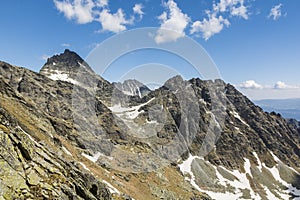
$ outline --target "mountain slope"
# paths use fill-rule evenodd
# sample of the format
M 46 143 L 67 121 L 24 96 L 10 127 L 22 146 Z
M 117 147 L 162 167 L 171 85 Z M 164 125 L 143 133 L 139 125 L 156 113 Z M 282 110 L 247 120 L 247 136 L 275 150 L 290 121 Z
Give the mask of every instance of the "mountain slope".
M 162 194 L 167 198 L 175 197 L 179 199 L 200 198 L 207 198 L 202 193 L 192 190 L 192 187 L 187 184 L 175 167 L 170 168 L 166 170 L 168 174 L 164 178 L 165 181 L 168 176 L 169 181 L 176 178 L 178 182 L 174 183 L 171 181 L 165 182 L 165 188 L 160 188 L 159 182 L 163 179 L 155 173 L 143 174 L 122 173 L 113 169 L 108 166 L 101 163 L 95 164 L 95 161 L 90 159 L 93 155 L 100 151 L 104 154 L 111 145 L 120 145 L 127 147 L 128 141 L 133 146 L 138 147 L 143 145 L 143 143 L 139 144 L 120 130 L 113 120 L 111 111 L 99 101 L 97 101 L 97 108 L 98 116 L 104 130 L 105 136 L 112 142 L 106 143 L 98 143 L 99 137 L 89 132 L 89 127 L 80 126 L 80 124 L 74 124 L 73 115 L 81 117 L 83 113 L 76 113 L 76 110 L 72 110 L 72 94 L 73 84 L 65 81 L 54 81 L 40 74 L 21 68 L 12 66 L 6 63 L 0 62 L 0 69 L 1 78 L 7 87 L 1 87 L 1 93 L 13 92 L 17 94 L 15 101 L 17 102 L 21 101 L 26 105 L 30 105 L 31 110 L 27 111 L 21 112 L 21 108 L 15 106 L 11 107 L 9 105 L 10 100 L 5 101 L 4 108 L 8 111 L 8 115 L 13 115 L 21 120 L 28 119 L 25 124 L 33 129 L 25 137 L 30 141 L 30 136 L 35 139 L 35 135 L 39 135 L 38 140 L 42 142 L 50 141 L 46 149 L 54 148 L 53 152 L 58 156 L 62 155 L 69 158 L 71 162 L 78 168 L 78 174 L 83 173 L 87 173 L 93 176 L 96 180 L 91 182 L 96 182 L 105 183 L 104 187 L 109 189 L 114 199 L 125 199 L 132 195 L 137 199 L 141 199 L 146 196 L 149 199 L 159 199 Z M 102 93 L 98 97 L 106 102 L 106 95 L 112 92 L 108 87 L 99 84 L 99 89 Z M 38 115 L 34 121 L 29 117 L 37 111 Z M 8 199 L 14 195 L 11 191 L 7 191 L 7 196 Z M 101 198 L 106 193 L 98 190 L 100 194 L 96 197 Z M 82 193 L 74 187 L 73 194 Z M 90 186 L 86 186 L 88 191 L 91 190 Z M 94 199 L 90 196 L 83 199 Z M 88 91 L 84 88 L 81 88 L 82 91 Z M 54 141 L 60 145 L 55 146 Z M 4 179 L 9 180 L 4 174 Z M 38 195 L 41 191 L 32 196 Z M 159 172 L 163 174 L 165 170 Z M 80 177 L 77 182 L 80 183 Z M 21 100 L 17 98 L 19 96 Z
M 87 173 L 80 169 L 79 163 L 75 163 L 63 152 L 62 145 L 59 139 L 52 135 L 53 129 L 48 119 L 40 112 L 35 110 L 33 106 L 18 94 L 0 78 L 0 137 L 0 163 L 1 167 L 0 182 L 0 197 L 3 199 L 27 199 L 31 198 L 38 199 L 107 199 L 111 199 L 111 196 L 105 184 L 94 178 L 91 174 Z
M 45 143 L 44 149 L 39 149 L 35 152 L 52 151 L 53 159 L 61 165 L 66 165 L 55 154 L 68 158 L 76 170 L 75 174 L 87 173 L 103 186 L 98 195 L 111 198 L 104 188 L 108 188 L 114 199 L 126 199 L 130 196 L 136 199 L 210 199 L 204 192 L 214 199 L 285 199 L 300 196 L 300 134 L 296 127 L 279 116 L 266 113 L 238 91 L 231 85 L 220 80 L 206 81 L 198 79 L 184 80 L 179 76 L 174 77 L 166 82 L 163 86 L 142 96 L 127 95 L 112 84 L 92 72 L 87 66 L 81 68 L 82 59 L 75 53 L 67 52 L 49 59 L 41 71 L 42 75 L 23 68 L 16 67 L 0 62 L 1 105 L 7 114 L 18 121 L 17 125 L 9 127 L 3 123 L 5 131 L 16 129 L 18 125 L 27 133 L 23 136 L 34 145 L 30 137 L 39 143 Z M 77 81 L 51 79 L 52 73 L 44 73 L 51 68 L 68 74 L 68 78 Z M 93 192 L 93 186 L 83 185 L 86 195 L 97 197 Z M 70 189 L 76 195 L 82 194 L 75 186 Z M 78 70 L 83 70 L 84 74 L 78 75 Z M 63 174 L 67 179 L 72 175 Z M 2 156 L 1 162 L 6 162 Z M 5 152 L 7 147 L 1 148 Z

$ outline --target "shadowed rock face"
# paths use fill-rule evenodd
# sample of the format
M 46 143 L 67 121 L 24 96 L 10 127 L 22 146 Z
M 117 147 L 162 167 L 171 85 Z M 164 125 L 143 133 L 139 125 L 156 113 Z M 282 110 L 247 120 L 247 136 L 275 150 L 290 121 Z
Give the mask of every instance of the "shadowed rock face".
M 76 53 L 67 50 L 62 54 L 49 58 L 39 74 L 26 69 L 12 66 L 0 61 L 0 165 L 5 167 L 0 169 L 0 196 L 9 195 L 13 197 L 39 197 L 44 194 L 54 198 L 58 197 L 92 199 L 110 199 L 111 195 L 106 188 L 113 192 L 113 197 L 124 198 L 131 196 L 137 199 L 203 199 L 208 198 L 203 192 L 214 198 L 222 198 L 222 195 L 232 195 L 232 199 L 271 198 L 272 193 L 278 199 L 297 195 L 300 188 L 300 139 L 299 126 L 293 121 L 288 122 L 278 115 L 266 113 L 238 91 L 231 85 L 220 80 L 206 81 L 198 79 L 184 80 L 179 76 L 170 79 L 160 88 L 141 94 L 143 85 L 134 81 L 129 81 L 122 84 L 112 84 L 95 74 Z M 144 173 L 116 172 L 116 166 L 122 168 L 140 170 Z M 134 96 L 128 95 L 123 91 L 131 91 L 136 86 L 140 88 Z M 146 159 L 135 159 L 139 156 L 151 154 L 157 155 Z M 81 106 L 74 106 L 74 90 L 78 91 L 75 103 Z M 7 174 L 12 174 L 13 179 L 7 179 Z M 105 185 L 102 180 L 106 180 L 112 185 Z M 143 192 L 146 197 L 138 196 Z M 122 149 L 122 154 L 115 153 Z
M 88 65 L 79 55 L 74 52 L 67 49 L 64 52 L 64 53 L 57 55 L 51 57 L 47 59 L 47 61 L 40 71 L 41 75 L 42 74 L 46 73 L 46 71 L 51 70 L 56 70 L 68 72 L 71 71 L 78 69 L 81 66 L 79 65 L 84 65 L 89 71 L 93 71 Z

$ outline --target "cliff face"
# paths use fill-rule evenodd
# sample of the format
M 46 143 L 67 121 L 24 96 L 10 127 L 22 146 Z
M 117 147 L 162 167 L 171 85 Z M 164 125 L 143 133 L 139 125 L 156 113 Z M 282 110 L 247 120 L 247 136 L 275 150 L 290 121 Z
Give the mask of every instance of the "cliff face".
M 75 53 L 67 50 L 63 53 L 50 58 L 39 73 L 0 62 L 0 144 L 0 166 L 0 195 L 7 199 L 21 197 L 44 198 L 124 199 L 210 199 L 206 194 L 215 199 L 225 198 L 236 199 L 284 199 L 300 195 L 300 135 L 294 123 L 288 123 L 278 115 L 266 113 L 244 96 L 231 85 L 220 80 L 208 81 L 193 79 L 186 81 L 178 76 L 167 81 L 164 86 L 153 91 L 148 90 L 142 96 L 137 93 L 127 95 L 122 88 L 110 83 L 94 73 L 90 67 Z

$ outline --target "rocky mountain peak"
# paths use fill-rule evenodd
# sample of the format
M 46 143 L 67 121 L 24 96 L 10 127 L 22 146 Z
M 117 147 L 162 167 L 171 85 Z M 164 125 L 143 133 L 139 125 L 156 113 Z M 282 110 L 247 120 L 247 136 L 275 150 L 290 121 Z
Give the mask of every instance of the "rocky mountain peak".
M 66 50 L 62 53 L 57 55 L 55 55 L 47 59 L 47 61 L 45 65 L 50 65 L 57 66 L 61 65 L 71 67 L 79 66 L 79 63 L 83 63 L 84 61 L 78 54 L 74 52 L 69 50 L 70 49 L 64 49 Z
M 76 77 L 79 69 L 81 74 L 82 73 L 94 74 L 93 70 L 90 67 L 78 54 L 68 49 L 64 49 L 66 50 L 62 53 L 57 55 L 55 55 L 47 59 L 47 61 L 41 69 L 39 74 L 42 74 L 54 80 L 60 80 L 70 82 L 74 84 L 78 84 L 77 83 Z
M 123 83 L 117 82 L 119 83 L 113 83 L 114 86 L 125 94 L 128 95 L 133 96 L 137 96 L 142 97 L 146 95 L 151 91 L 147 86 L 140 82 L 134 79 L 127 79 L 129 80 L 125 80 Z

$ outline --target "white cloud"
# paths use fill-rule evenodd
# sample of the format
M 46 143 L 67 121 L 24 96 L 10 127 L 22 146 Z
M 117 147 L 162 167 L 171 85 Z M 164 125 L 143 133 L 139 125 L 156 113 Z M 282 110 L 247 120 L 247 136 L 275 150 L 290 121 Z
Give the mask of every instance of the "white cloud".
M 134 14 L 138 14 L 141 20 L 142 16 L 143 18 L 144 12 L 141 10 L 143 9 L 143 5 L 141 4 L 135 4 L 133 8 L 133 10 Z
M 240 84 L 239 87 L 243 89 L 262 89 L 263 87 L 263 86 L 257 83 L 253 80 L 250 80 L 246 81 Z
M 220 0 L 220 2 L 216 4 L 213 4 L 213 12 L 216 13 L 222 13 L 227 12 L 232 16 L 237 16 L 242 17 L 247 20 L 249 15 L 247 7 L 244 4 L 244 0 Z
M 123 31 L 127 29 L 126 25 L 133 24 L 135 19 L 133 15 L 130 19 L 126 19 L 124 11 L 120 8 L 115 13 L 111 13 L 109 9 L 108 0 L 53 0 L 57 9 L 64 14 L 67 19 L 74 20 L 80 24 L 84 24 L 96 21 L 100 23 L 102 27 L 102 31 L 110 31 L 116 33 Z M 140 20 L 143 14 L 142 8 L 142 4 L 136 4 L 133 8 L 133 12 L 140 15 Z
M 108 0 L 98 0 L 96 3 L 97 6 L 99 7 L 103 7 L 108 6 Z
M 55 5 L 56 7 L 60 12 L 64 13 L 65 17 L 71 20 L 72 19 L 76 20 L 77 23 L 82 24 L 88 23 L 93 21 L 94 20 L 93 13 L 93 9 L 95 6 L 94 2 L 91 0 L 75 0 L 71 2 L 66 0 L 62 1 L 54 0 Z
M 101 23 L 103 32 L 104 31 L 109 31 L 117 33 L 122 31 L 126 30 L 126 24 L 130 24 L 130 21 L 129 21 L 125 19 L 125 15 L 122 9 L 118 9 L 118 10 L 116 13 L 112 14 L 108 9 L 104 9 L 100 14 L 99 18 L 99 22 Z
M 217 33 L 221 32 L 222 28 L 223 30 L 224 25 L 229 26 L 230 24 L 230 23 L 226 18 L 225 20 L 222 16 L 216 17 L 215 14 L 208 14 L 208 19 L 204 19 L 203 21 L 196 21 L 192 24 L 192 28 L 190 32 L 191 34 L 195 33 L 200 32 L 202 33 L 202 37 L 206 40 L 207 40 L 212 36 Z
M 249 17 L 249 13 L 248 9 L 245 5 L 243 0 L 220 0 L 219 3 L 214 3 L 213 6 L 212 10 L 206 10 L 207 17 L 202 20 L 198 20 L 192 23 L 190 32 L 191 34 L 198 33 L 202 33 L 202 37 L 206 40 L 207 40 L 214 35 L 221 32 L 223 30 L 224 26 L 224 25 L 228 27 L 230 24 L 229 20 L 224 17 L 225 13 L 226 14 L 231 17 L 241 17 L 245 19 L 246 21 Z
M 239 16 L 247 20 L 248 18 L 248 13 L 247 6 L 246 8 L 243 4 L 238 7 L 232 7 L 231 11 L 231 15 L 234 16 Z
M 281 11 L 282 5 L 283 4 L 280 4 L 276 5 L 272 7 L 268 16 L 268 18 L 272 18 L 274 20 L 278 20 L 282 15 Z
M 276 84 L 272 85 L 262 85 L 258 84 L 254 81 L 250 80 L 243 83 L 239 85 L 240 90 L 247 96 L 252 99 L 277 99 L 296 98 L 300 98 L 300 86 L 294 85 L 289 85 L 279 80 Z
M 168 0 L 168 2 L 163 4 L 167 11 L 164 12 L 157 18 L 161 21 L 161 25 L 155 36 L 155 41 L 158 43 L 170 42 L 175 41 L 180 38 L 185 36 L 185 32 L 184 31 L 188 24 L 190 20 L 190 19 L 187 14 L 184 14 L 181 9 L 177 6 L 177 3 L 172 0 Z
M 274 90 L 272 91 L 276 90 L 293 89 L 300 89 L 300 86 L 293 85 L 289 85 L 281 81 L 276 82 L 273 86 L 267 85 L 261 85 L 257 83 L 253 80 L 249 80 L 240 84 L 239 87 L 243 89 L 259 89 Z
M 293 89 L 300 88 L 298 86 L 288 85 L 281 81 L 279 81 L 274 85 L 274 89 Z

